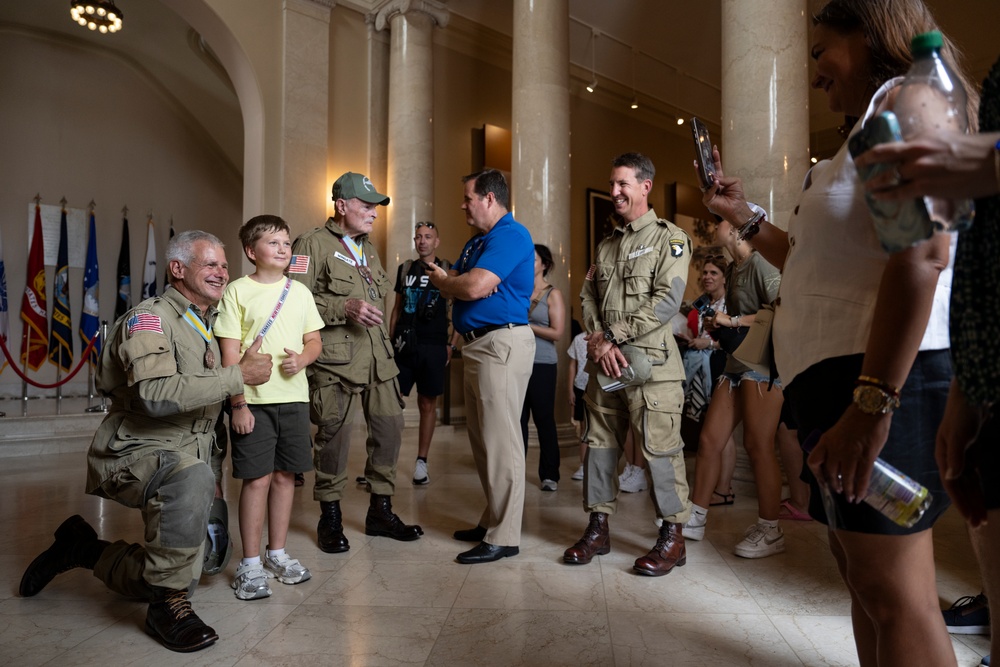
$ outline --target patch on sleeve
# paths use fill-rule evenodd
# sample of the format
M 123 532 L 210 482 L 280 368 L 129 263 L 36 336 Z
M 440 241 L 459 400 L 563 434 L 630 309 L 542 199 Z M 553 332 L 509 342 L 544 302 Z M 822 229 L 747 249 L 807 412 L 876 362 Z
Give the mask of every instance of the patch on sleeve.
M 683 255 L 684 247 L 684 241 L 679 239 L 677 240 L 669 240 L 670 253 L 672 257 L 680 257 Z
M 585 277 L 585 280 L 592 281 L 596 271 L 596 263 L 590 265 Z
M 293 255 L 288 268 L 288 274 L 304 274 L 308 272 L 310 257 L 309 255 Z
M 164 333 L 160 317 L 151 313 L 143 312 L 134 313 L 126 322 L 127 334 L 130 338 L 135 334 L 141 332 L 148 332 L 160 334 Z

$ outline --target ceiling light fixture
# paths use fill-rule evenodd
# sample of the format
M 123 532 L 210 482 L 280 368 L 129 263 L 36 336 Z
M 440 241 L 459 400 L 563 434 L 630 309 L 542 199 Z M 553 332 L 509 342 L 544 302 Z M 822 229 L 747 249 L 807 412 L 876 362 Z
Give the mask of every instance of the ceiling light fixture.
M 98 31 L 103 34 L 118 32 L 122 27 L 122 13 L 115 5 L 113 0 L 71 0 L 71 17 L 76 23 L 93 31 Z
M 634 48 L 632 51 L 632 100 L 630 106 L 630 108 L 634 110 L 638 108 L 638 102 L 636 94 L 635 81 L 635 71 L 636 51 Z
M 684 118 L 680 117 L 678 117 L 676 122 L 678 126 L 686 124 Z
M 592 77 L 590 83 L 586 86 L 586 90 L 590 93 L 594 92 L 598 85 L 596 77 L 596 68 L 595 64 L 596 60 L 596 45 L 597 33 L 592 27 L 592 47 L 591 51 L 592 61 Z

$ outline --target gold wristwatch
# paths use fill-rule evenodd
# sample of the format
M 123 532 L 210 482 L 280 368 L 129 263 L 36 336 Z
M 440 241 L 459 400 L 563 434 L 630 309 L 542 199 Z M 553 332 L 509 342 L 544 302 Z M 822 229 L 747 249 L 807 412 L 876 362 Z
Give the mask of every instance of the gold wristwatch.
M 861 411 L 870 415 L 882 415 L 891 413 L 900 406 L 900 399 L 879 387 L 863 383 L 855 388 L 853 394 L 853 403 Z

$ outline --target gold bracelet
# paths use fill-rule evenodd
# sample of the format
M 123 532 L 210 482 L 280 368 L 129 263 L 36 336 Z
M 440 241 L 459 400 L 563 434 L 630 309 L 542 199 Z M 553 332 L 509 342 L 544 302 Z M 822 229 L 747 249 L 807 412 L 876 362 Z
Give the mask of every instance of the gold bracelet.
M 864 375 L 860 375 L 857 379 L 855 383 L 858 386 L 864 385 L 876 387 L 893 397 L 898 399 L 900 392 L 899 388 L 886 382 L 874 377 Z

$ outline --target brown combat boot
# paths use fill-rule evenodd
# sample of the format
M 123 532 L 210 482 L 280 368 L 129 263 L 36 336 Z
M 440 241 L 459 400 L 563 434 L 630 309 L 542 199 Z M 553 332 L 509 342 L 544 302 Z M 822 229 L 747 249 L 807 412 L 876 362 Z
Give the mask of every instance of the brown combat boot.
M 193 652 L 209 647 L 219 639 L 218 634 L 195 614 L 187 597 L 187 590 L 177 590 L 154 587 L 154 593 L 149 605 L 145 625 L 146 632 L 158 640 L 168 649 L 177 652 Z
M 608 514 L 601 512 L 591 512 L 589 523 L 580 540 L 564 552 L 564 562 L 568 564 L 589 564 L 594 556 L 607 554 L 611 551 L 608 521 Z
M 683 566 L 686 562 L 686 551 L 684 538 L 682 532 L 683 524 L 662 522 L 659 532 L 659 538 L 653 548 L 647 555 L 636 560 L 634 564 L 634 570 L 640 574 L 648 576 L 662 576 L 667 574 L 676 566 Z
M 320 501 L 321 515 L 317 528 L 318 544 L 322 551 L 328 553 L 337 553 L 349 551 L 350 545 L 343 531 L 342 516 L 339 499 L 334 501 Z
M 392 510 L 390 496 L 371 493 L 370 506 L 366 517 L 365 528 L 365 534 L 372 536 L 383 536 L 402 541 L 412 541 L 418 539 L 424 533 L 419 525 L 405 525 Z

